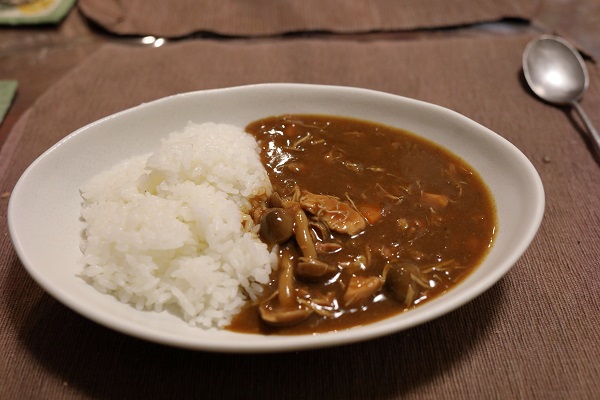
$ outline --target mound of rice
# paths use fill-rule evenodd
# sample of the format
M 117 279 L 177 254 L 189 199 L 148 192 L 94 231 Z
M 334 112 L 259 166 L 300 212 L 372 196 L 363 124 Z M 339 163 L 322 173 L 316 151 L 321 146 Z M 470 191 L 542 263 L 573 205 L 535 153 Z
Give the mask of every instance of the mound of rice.
M 124 303 L 129 303 L 141 310 L 169 311 L 179 315 L 192 325 L 207 328 L 220 328 L 227 325 L 249 296 L 253 299 L 261 290 L 261 284 L 267 283 L 277 260 L 257 236 L 257 228 L 247 213 L 251 210 L 250 199 L 260 197 L 266 199 L 271 191 L 271 185 L 259 157 L 259 148 L 254 138 L 237 127 L 221 124 L 189 124 L 182 132 L 172 133 L 155 154 L 130 159 L 95 177 L 81 187 L 83 202 L 81 213 L 87 225 L 82 246 L 84 267 L 81 275 L 99 291 L 113 295 Z

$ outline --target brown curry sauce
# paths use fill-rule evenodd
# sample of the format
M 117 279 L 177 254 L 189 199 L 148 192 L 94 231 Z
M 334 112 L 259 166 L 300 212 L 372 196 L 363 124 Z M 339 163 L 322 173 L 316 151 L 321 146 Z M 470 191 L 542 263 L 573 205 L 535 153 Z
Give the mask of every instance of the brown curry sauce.
M 493 200 L 487 188 L 476 172 L 458 157 L 427 140 L 400 129 L 357 119 L 318 115 L 283 115 L 255 121 L 245 129 L 256 138 L 261 148 L 261 158 L 267 170 L 275 192 L 285 199 L 297 198 L 299 193 L 331 196 L 359 213 L 364 218 L 365 228 L 357 234 L 339 233 L 319 222 L 319 213 L 307 211 L 306 215 L 311 222 L 311 235 L 317 247 L 319 260 L 339 269 L 336 275 L 320 281 L 292 278 L 294 295 L 299 299 L 300 307 L 311 307 L 317 311 L 301 322 L 275 327 L 262 321 L 258 303 L 277 294 L 279 270 L 274 272 L 263 298 L 246 306 L 233 320 L 228 329 L 240 332 L 268 334 L 307 334 L 345 329 L 374 322 L 410 309 L 447 291 L 465 278 L 480 263 L 492 244 L 496 227 L 496 214 Z M 344 297 L 350 286 L 356 286 L 357 277 L 364 277 L 379 286 L 366 298 L 353 302 Z M 296 263 L 302 255 L 296 243 L 290 243 L 291 262 Z M 405 281 L 399 285 L 407 291 L 399 296 L 391 281 Z M 402 275 L 388 273 L 395 268 L 402 268 Z

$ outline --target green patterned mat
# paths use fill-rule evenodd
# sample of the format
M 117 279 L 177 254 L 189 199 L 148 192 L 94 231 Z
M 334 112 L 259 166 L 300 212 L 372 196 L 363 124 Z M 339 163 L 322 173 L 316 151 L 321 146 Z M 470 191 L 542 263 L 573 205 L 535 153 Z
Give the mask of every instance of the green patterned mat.
M 36 24 L 51 24 L 60 22 L 74 5 L 77 0 L 38 0 L 20 5 L 16 5 L 0 4 L 0 25 L 13 25 Z
M 17 81 L 11 80 L 0 80 L 0 124 L 1 124 L 12 102 L 14 96 L 16 92 L 18 85 Z

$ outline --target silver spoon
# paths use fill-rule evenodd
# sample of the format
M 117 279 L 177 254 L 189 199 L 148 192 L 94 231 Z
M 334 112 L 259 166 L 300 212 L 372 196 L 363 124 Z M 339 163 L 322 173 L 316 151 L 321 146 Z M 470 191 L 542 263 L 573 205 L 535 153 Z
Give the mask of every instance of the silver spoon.
M 547 102 L 559 105 L 570 105 L 576 110 L 590 133 L 592 146 L 596 156 L 600 162 L 600 136 L 585 113 L 578 101 L 583 96 L 589 85 L 589 78 L 586 66 L 580 54 L 573 46 L 563 39 L 550 35 L 543 35 L 528 43 L 523 55 L 523 71 L 528 84 L 535 94 Z

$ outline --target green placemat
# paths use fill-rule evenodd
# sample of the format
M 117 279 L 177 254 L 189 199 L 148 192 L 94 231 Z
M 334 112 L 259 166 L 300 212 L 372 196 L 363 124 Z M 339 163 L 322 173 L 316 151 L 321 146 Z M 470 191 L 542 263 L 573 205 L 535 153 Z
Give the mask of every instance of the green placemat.
M 0 4 L 0 25 L 44 24 L 57 23 L 62 20 L 77 0 L 37 0 L 32 2 L 20 5 L 16 5 Z
M 0 83 L 0 124 L 1 124 L 12 102 L 14 96 L 16 92 L 18 86 L 18 82 L 13 80 L 2 80 Z

